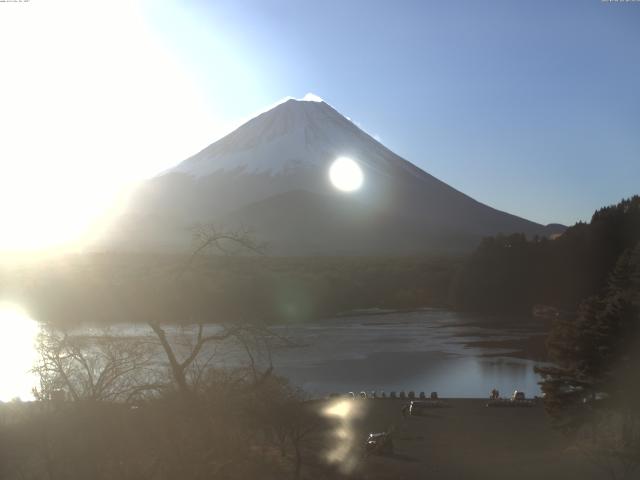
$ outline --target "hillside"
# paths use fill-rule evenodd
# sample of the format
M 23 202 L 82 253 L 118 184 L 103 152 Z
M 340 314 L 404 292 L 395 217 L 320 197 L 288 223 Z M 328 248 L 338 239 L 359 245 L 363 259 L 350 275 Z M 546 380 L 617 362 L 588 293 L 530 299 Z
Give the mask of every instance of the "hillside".
M 150 250 L 185 249 L 190 245 L 189 229 L 198 224 L 218 224 L 229 228 L 248 227 L 270 245 L 269 253 L 280 255 L 398 255 L 469 251 L 486 235 L 520 232 L 529 235 L 549 235 L 563 230 L 563 226 L 553 225 L 546 227 L 487 206 L 458 191 L 395 154 L 324 102 L 289 100 L 251 120 L 236 130 L 175 167 L 144 183 L 131 200 L 128 211 L 110 229 L 100 246 L 125 250 Z M 338 190 L 329 182 L 328 170 L 334 160 L 344 156 L 351 158 L 361 169 L 364 181 L 361 189 L 347 193 Z

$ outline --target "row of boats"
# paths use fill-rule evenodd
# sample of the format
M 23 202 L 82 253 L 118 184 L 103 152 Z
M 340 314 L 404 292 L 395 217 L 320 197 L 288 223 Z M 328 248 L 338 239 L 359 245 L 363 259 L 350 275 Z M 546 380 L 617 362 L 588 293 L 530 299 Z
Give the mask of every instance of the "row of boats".
M 359 393 L 349 392 L 345 394 L 333 393 L 329 394 L 327 398 L 330 399 L 343 398 L 345 397 L 349 399 L 360 399 L 364 400 L 369 399 L 407 399 L 412 400 L 417 398 L 423 400 L 427 399 L 436 400 L 439 398 L 437 392 L 431 392 L 428 397 L 424 391 L 419 392 L 417 395 L 415 391 L 406 392 L 402 391 L 398 392 L 392 391 L 387 395 L 383 389 L 379 394 L 377 391 L 372 391 L 368 393 L 366 391 L 362 391 Z
M 358 393 L 353 392 L 349 392 L 345 394 L 334 393 L 328 394 L 328 399 L 345 398 L 355 400 L 380 399 L 395 399 L 410 400 L 411 404 L 416 403 L 415 400 L 424 401 L 426 406 L 438 406 L 444 404 L 440 400 L 437 392 L 433 391 L 428 396 L 423 390 L 417 394 L 413 391 L 406 392 L 402 391 L 398 392 L 392 391 L 387 395 L 384 390 L 379 393 L 375 391 L 368 392 L 362 391 Z M 488 401 L 486 407 L 531 407 L 537 403 L 538 398 L 528 399 L 523 391 L 515 390 L 510 397 L 501 397 L 498 391 L 495 388 L 491 393 Z

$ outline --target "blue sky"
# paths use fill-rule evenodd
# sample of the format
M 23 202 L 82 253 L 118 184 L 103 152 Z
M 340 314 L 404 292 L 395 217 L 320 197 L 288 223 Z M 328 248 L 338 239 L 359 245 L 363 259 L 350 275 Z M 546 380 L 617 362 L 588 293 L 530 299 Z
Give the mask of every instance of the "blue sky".
M 215 114 L 232 119 L 241 118 L 285 96 L 302 97 L 307 91 L 317 94 L 405 158 L 458 189 L 489 205 L 544 223 L 557 221 L 569 224 L 588 219 L 595 209 L 640 191 L 640 4 L 605 3 L 598 1 L 432 1 L 410 2 L 336 1 L 316 2 L 264 0 L 256 1 L 193 1 L 157 8 L 148 3 L 145 13 L 154 30 L 195 77 L 206 93 L 208 106 Z
M 454 187 L 487 204 L 542 223 L 588 220 L 595 209 L 640 192 L 640 2 L 604 2 L 597 0 L 430 1 L 290 0 L 67 0 L 56 2 L 35 0 L 25 3 L 0 3 L 0 132 L 0 214 L 5 226 L 0 249 L 34 249 L 73 243 L 109 215 L 117 215 L 130 185 L 177 164 L 284 97 L 315 93 L 400 155 Z

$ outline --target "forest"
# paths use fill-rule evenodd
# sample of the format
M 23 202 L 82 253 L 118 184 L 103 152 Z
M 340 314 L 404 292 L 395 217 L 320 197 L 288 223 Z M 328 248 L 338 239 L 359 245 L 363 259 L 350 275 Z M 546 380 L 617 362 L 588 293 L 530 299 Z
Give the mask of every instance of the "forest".
M 522 234 L 504 235 L 486 238 L 464 263 L 451 285 L 451 303 L 457 308 L 466 310 L 492 312 L 530 312 L 535 305 L 539 304 L 552 306 L 561 311 L 575 311 L 582 300 L 599 292 L 604 286 L 619 257 L 628 249 L 634 248 L 640 240 L 640 196 L 634 196 L 615 205 L 602 208 L 594 213 L 589 223 L 577 223 L 555 239 L 539 238 L 528 239 Z
M 640 241 L 640 197 L 636 196 L 596 211 L 589 223 L 578 223 L 556 238 L 526 238 L 522 233 L 485 238 L 474 252 L 467 256 L 440 255 L 404 257 L 278 257 L 265 255 L 255 249 L 220 255 L 203 250 L 194 255 L 103 253 L 77 255 L 33 265 L 4 266 L 0 273 L 0 282 L 7 295 L 26 306 L 34 318 L 49 324 L 64 326 L 84 324 L 105 325 L 123 322 L 143 323 L 150 314 L 162 312 L 165 321 L 172 323 L 207 323 L 252 318 L 271 323 L 307 322 L 364 309 L 386 309 L 407 310 L 425 307 L 440 307 L 499 314 L 530 314 L 535 305 L 552 306 L 557 311 L 574 312 L 582 300 L 599 292 L 620 256 Z
M 312 321 L 360 309 L 412 309 L 428 306 L 447 306 L 449 287 L 462 258 L 458 257 L 411 257 L 389 258 L 353 257 L 270 257 L 252 253 L 241 255 L 217 255 L 199 254 L 195 262 L 193 256 L 182 255 L 98 254 L 73 256 L 44 265 L 6 269 L 0 276 L 6 291 L 11 291 L 11 297 L 27 307 L 33 317 L 48 324 L 70 327 L 81 324 L 105 325 L 124 322 L 144 323 L 150 315 L 162 313 L 163 321 L 176 324 L 211 323 L 252 318 L 269 323 L 292 323 Z
M 485 239 L 460 270 L 452 286 L 453 302 L 461 308 L 497 312 L 531 311 L 535 305 L 546 304 L 554 314 L 546 344 L 550 363 L 536 367 L 544 397 L 544 405 L 554 427 L 569 438 L 574 449 L 580 452 L 585 460 L 611 479 L 636 479 L 640 463 L 640 391 L 637 380 L 640 356 L 640 196 L 634 196 L 615 205 L 603 208 L 594 213 L 590 223 L 578 223 L 556 239 L 527 239 L 521 235 L 501 236 Z

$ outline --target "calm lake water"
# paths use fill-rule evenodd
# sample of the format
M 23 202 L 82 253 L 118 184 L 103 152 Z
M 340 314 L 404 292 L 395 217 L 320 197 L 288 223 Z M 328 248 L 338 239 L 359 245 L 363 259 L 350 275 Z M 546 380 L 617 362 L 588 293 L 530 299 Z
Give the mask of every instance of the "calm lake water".
M 319 322 L 275 327 L 277 333 L 290 339 L 293 345 L 275 349 L 272 359 L 276 373 L 285 376 L 313 396 L 323 396 L 331 392 L 390 391 L 437 391 L 443 397 L 486 397 L 492 388 L 497 388 L 504 394 L 517 389 L 525 391 L 527 395 L 539 394 L 538 378 L 532 369 L 538 362 L 512 356 L 514 349 L 467 347 L 468 342 L 520 339 L 543 334 L 543 326 L 534 320 L 488 318 L 436 309 L 427 309 L 413 312 L 357 315 L 324 320 Z M 13 361 L 3 362 L 0 368 L 0 399 L 5 401 L 15 397 L 29 399 L 31 388 L 37 384 L 37 379 L 28 372 L 35 358 L 34 342 L 37 332 L 34 322 L 17 310 L 3 309 L 3 345 Z M 120 325 L 113 328 L 111 333 L 136 336 L 152 334 L 147 325 Z M 245 357 L 237 352 L 221 356 L 220 365 L 237 366 Z M 86 328 L 75 333 L 100 334 L 100 330 Z
M 344 317 L 295 327 L 278 327 L 280 332 L 295 340 L 302 346 L 279 349 L 273 357 L 276 370 L 310 393 L 316 395 L 325 395 L 331 392 L 366 391 L 435 391 L 446 397 L 486 397 L 493 387 L 505 394 L 516 389 L 525 391 L 527 395 L 540 394 L 539 379 L 532 368 L 541 362 L 510 356 L 514 349 L 480 348 L 467 348 L 466 343 L 475 341 L 520 339 L 543 334 L 543 326 L 534 320 L 485 318 L 443 310 L 431 309 L 414 312 Z

